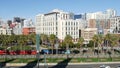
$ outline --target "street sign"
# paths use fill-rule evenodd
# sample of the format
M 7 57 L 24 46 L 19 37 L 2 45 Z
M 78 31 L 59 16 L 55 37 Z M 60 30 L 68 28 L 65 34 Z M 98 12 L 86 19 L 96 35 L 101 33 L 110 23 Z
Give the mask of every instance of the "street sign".
M 40 35 L 38 34 L 36 34 L 36 49 L 38 53 L 40 50 Z

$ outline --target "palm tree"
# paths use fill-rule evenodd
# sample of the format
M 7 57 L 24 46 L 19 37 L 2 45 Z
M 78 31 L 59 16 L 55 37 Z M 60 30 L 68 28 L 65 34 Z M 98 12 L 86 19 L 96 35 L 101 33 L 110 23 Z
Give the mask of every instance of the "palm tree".
M 101 49 L 101 45 L 103 42 L 103 36 L 104 35 L 100 34 L 99 33 L 97 42 L 98 44 L 98 51 L 99 49 L 100 47 Z
M 99 34 L 98 35 L 94 35 L 93 39 L 94 41 L 94 47 L 95 49 L 95 44 L 97 44 L 97 49 L 98 59 L 99 57 L 99 52 L 101 51 L 100 47 L 101 49 L 101 45 L 103 42 L 103 35 Z M 95 51 L 94 50 L 94 52 L 95 52 Z
M 49 38 L 50 43 L 52 47 L 52 55 L 53 53 L 54 45 L 56 40 L 56 36 L 53 34 L 51 34 Z
M 66 35 L 65 39 L 64 37 L 64 42 L 65 42 L 67 47 L 65 48 L 69 49 L 69 46 L 72 41 L 72 37 L 70 35 Z
M 80 46 L 80 48 L 83 44 L 84 40 L 84 38 L 80 37 L 78 41 L 78 43 Z M 80 50 L 79 51 L 80 53 Z
M 66 35 L 66 38 L 65 36 L 64 41 L 66 45 L 66 50 L 69 50 L 69 46 L 72 41 L 72 37 L 70 35 Z M 69 57 L 67 53 L 67 59 Z
M 40 36 L 42 37 L 40 37 L 42 41 L 42 46 L 43 44 L 43 42 L 47 41 L 48 38 L 46 34 L 41 34 Z
M 112 47 L 116 46 L 118 42 L 119 38 L 118 39 L 117 35 L 110 35 L 112 36 L 110 40 L 111 46 Z
M 107 41 L 106 46 L 109 47 L 110 45 L 110 41 L 112 36 L 110 35 L 112 34 L 106 34 L 104 40 L 105 38 L 106 43 Z
M 97 42 L 97 37 L 98 39 L 97 35 L 94 35 L 92 38 L 92 39 L 94 43 L 94 52 L 95 50 L 95 46 L 97 45 L 95 45 Z

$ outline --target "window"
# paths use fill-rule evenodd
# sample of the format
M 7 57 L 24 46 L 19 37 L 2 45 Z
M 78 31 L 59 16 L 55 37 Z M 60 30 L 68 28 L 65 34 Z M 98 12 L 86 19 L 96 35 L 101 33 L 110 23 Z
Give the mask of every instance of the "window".
M 72 25 L 73 25 L 72 21 L 71 24 Z
M 78 30 L 78 27 L 76 27 L 76 30 Z
M 57 30 L 58 30 L 57 26 L 56 29 Z
M 67 26 L 66 29 L 67 31 Z
M 70 26 L 69 29 L 70 31 Z
M 73 32 L 71 32 L 71 35 L 73 35 Z
M 58 34 L 56 31 L 56 36 Z
M 75 26 L 75 21 L 74 24 Z
M 67 21 L 66 24 L 67 26 Z
M 76 25 L 78 25 L 78 22 L 76 22 Z
M 68 25 L 70 25 L 70 22 L 68 22 Z

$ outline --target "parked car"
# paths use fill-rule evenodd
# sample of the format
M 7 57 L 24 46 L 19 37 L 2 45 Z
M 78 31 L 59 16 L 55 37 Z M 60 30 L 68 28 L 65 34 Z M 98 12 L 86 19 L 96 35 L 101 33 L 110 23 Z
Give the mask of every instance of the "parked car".
M 43 49 L 42 51 L 41 49 L 41 54 L 50 54 L 50 51 L 47 49 Z
M 0 50 L 0 55 L 5 55 L 6 53 L 6 51 L 4 50 Z
M 100 68 L 112 68 L 110 66 L 106 65 L 101 65 Z
M 31 55 L 36 55 L 37 53 L 37 51 L 36 50 L 32 50 L 31 53 Z

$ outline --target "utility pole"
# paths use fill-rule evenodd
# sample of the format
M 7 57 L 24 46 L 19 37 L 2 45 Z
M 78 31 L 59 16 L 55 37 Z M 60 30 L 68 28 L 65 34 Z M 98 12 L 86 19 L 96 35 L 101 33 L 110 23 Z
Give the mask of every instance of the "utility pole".
M 40 50 L 40 35 L 38 34 L 36 34 L 36 47 L 37 53 L 36 58 L 38 59 L 37 64 L 38 64 L 38 68 L 39 68 L 39 62 L 40 52 L 39 54 Z

